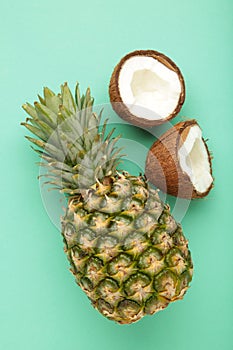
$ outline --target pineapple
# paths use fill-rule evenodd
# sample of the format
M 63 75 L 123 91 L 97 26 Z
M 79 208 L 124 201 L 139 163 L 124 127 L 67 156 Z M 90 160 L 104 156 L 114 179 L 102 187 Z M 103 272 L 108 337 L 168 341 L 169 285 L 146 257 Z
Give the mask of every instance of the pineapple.
M 35 102 L 34 107 L 28 103 L 22 106 L 29 116 L 23 125 L 37 137 L 26 137 L 36 146 L 35 150 L 41 156 L 41 164 L 47 168 L 48 183 L 67 195 L 67 209 L 61 220 L 65 251 L 70 263 L 72 272 L 78 285 L 84 290 L 94 307 L 104 316 L 121 324 L 131 324 L 146 315 L 151 315 L 167 307 L 170 302 L 181 299 L 186 291 L 192 278 L 192 262 L 187 241 L 182 232 L 182 228 L 170 214 L 169 206 L 161 201 L 157 191 L 151 187 L 143 175 L 134 176 L 124 171 L 118 173 L 117 168 L 121 158 L 120 150 L 115 146 L 119 137 L 112 137 L 114 129 L 106 136 L 106 122 L 100 127 L 101 112 L 99 116 L 93 112 L 93 100 L 89 89 L 81 97 L 77 83 L 74 99 L 66 82 L 61 88 L 61 93 L 57 95 L 45 87 L 43 97 L 39 96 L 39 102 Z

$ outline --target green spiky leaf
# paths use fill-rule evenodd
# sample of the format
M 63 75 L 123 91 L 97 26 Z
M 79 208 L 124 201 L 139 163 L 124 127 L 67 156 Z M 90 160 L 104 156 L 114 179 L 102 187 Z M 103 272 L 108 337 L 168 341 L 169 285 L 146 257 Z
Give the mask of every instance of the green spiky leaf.
M 42 160 L 42 164 L 49 172 L 44 175 L 50 178 L 47 183 L 55 185 L 56 188 L 60 188 L 64 192 L 70 194 L 79 193 L 80 189 L 89 188 L 98 180 L 115 173 L 116 169 L 121 157 L 120 152 L 115 146 L 120 136 L 113 138 L 114 128 L 106 135 L 107 119 L 100 128 L 102 109 L 99 115 L 93 112 L 93 106 L 94 100 L 88 87 L 85 94 L 81 95 L 78 83 L 76 85 L 74 98 L 66 82 L 61 87 L 61 93 L 56 94 L 46 86 L 43 91 L 44 96 L 38 95 L 40 101 L 34 103 L 34 106 L 28 103 L 24 104 L 23 108 L 29 116 L 22 125 L 38 138 L 27 136 L 25 137 L 40 149 L 33 148 L 40 156 Z

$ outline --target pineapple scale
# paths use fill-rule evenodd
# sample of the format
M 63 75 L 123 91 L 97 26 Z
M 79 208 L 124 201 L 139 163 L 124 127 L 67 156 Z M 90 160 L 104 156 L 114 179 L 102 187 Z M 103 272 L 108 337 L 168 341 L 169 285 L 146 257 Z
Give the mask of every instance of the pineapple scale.
M 64 240 L 66 253 L 71 265 L 71 270 L 79 286 L 84 290 L 94 307 L 107 318 L 121 324 L 127 324 L 137 321 L 146 315 L 151 315 L 168 306 L 170 302 L 181 299 L 185 293 L 192 278 L 192 271 L 193 267 L 187 241 L 184 236 L 180 227 L 171 215 L 169 209 L 160 199 L 156 190 L 152 189 L 143 176 L 135 177 L 125 172 L 96 183 L 95 188 L 70 199 L 66 213 L 62 220 L 62 233 Z

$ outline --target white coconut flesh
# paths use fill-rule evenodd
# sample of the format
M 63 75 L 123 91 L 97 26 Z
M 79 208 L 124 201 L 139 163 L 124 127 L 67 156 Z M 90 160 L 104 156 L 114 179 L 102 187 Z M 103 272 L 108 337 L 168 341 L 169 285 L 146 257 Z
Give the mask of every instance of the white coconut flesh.
M 177 73 L 170 69 L 153 57 L 141 56 L 134 56 L 125 61 L 120 70 L 118 83 L 120 95 L 123 103 L 127 106 L 130 112 L 140 118 L 145 118 L 149 120 L 158 120 L 167 118 L 176 108 L 180 97 L 181 89 L 181 83 Z
M 205 193 L 209 188 L 212 184 L 213 180 L 210 167 L 209 156 L 204 143 L 202 139 L 202 132 L 199 126 L 195 125 L 190 128 L 187 137 L 178 151 L 178 155 L 179 163 L 181 168 L 189 177 L 192 183 L 195 190 L 200 193 Z

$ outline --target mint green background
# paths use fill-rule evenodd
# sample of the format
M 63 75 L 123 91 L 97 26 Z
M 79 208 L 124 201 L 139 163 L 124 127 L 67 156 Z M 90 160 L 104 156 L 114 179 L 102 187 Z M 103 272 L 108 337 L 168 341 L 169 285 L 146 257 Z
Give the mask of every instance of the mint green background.
M 233 78 L 232 61 L 233 48 L 232 39 L 233 2 L 229 0 L 175 1 L 169 0 L 119 1 L 46 1 L 1 1 L 0 44 L 1 135 L 0 140 L 1 172 L 0 287 L 0 348 L 4 350 L 59 350 L 63 349 L 160 350 L 196 350 L 233 349 L 233 286 L 232 171 L 232 128 L 232 82 Z M 121 326 L 107 320 L 97 313 L 90 305 L 86 297 L 75 284 L 62 249 L 62 239 L 57 229 L 50 221 L 43 206 L 37 179 L 38 169 L 35 164 L 37 157 L 22 136 L 26 133 L 18 124 L 26 118 L 20 106 L 25 100 L 32 102 L 45 84 L 58 91 L 59 84 L 67 80 L 73 88 L 78 79 L 83 89 L 90 85 L 97 104 L 108 102 L 108 82 L 114 66 L 123 55 L 132 50 L 145 48 L 155 49 L 168 55 L 180 66 L 185 78 L 187 90 L 186 102 L 180 114 L 173 122 L 179 121 L 181 116 L 197 117 L 214 155 L 215 188 L 206 199 L 192 202 L 182 223 L 192 251 L 195 269 L 192 285 L 183 301 L 174 303 L 162 312 L 129 326 Z M 137 138 L 148 147 L 153 141 L 153 137 L 133 127 L 125 127 L 126 138 Z M 175 199 L 168 199 L 172 204 Z

